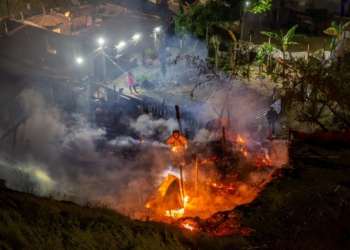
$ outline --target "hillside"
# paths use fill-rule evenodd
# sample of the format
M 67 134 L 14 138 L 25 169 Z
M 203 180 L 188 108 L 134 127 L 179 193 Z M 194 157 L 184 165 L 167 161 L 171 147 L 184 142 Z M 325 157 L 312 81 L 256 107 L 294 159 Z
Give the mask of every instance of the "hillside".
M 3 188 L 0 191 L 0 249 L 153 249 L 203 249 L 307 249 L 330 249 L 335 250 L 348 249 L 350 242 L 350 170 L 347 150 L 330 151 L 300 142 L 295 141 L 291 144 L 290 155 L 290 164 L 275 172 L 275 179 L 266 185 L 254 202 L 237 207 L 234 211 L 224 211 L 218 212 L 224 216 L 205 219 L 194 218 L 200 225 L 196 230 L 192 231 L 172 225 L 155 222 L 146 222 L 136 221 L 107 208 L 99 207 L 93 207 L 88 203 L 82 206 L 66 201 L 57 201 Z M 223 237 L 214 237 L 200 232 L 209 227 L 214 231 L 228 224 L 228 220 L 233 220 L 224 214 L 235 214 L 240 228 L 249 228 L 253 230 L 251 236 L 234 235 Z

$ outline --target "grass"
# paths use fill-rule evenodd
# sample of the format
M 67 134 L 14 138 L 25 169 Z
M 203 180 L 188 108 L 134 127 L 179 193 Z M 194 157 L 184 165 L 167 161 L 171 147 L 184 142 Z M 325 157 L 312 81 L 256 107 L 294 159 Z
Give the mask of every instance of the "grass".
M 156 222 L 145 222 L 134 220 L 106 207 L 81 206 L 69 201 L 57 201 L 52 199 L 40 197 L 30 194 L 7 189 L 8 190 L 0 190 L 0 249 L 124 249 L 172 249 L 176 250 L 187 249 L 225 249 L 229 246 L 246 246 L 249 242 L 243 237 L 223 238 L 217 239 L 198 232 L 194 232 L 172 225 Z

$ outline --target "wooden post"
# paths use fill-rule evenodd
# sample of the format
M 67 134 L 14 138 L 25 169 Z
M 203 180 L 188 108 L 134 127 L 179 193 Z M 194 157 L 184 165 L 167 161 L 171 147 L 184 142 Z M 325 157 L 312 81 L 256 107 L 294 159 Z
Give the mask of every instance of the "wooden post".
M 306 59 L 307 65 L 309 62 L 309 56 L 310 50 L 310 46 L 308 43 L 307 51 L 307 55 Z
M 292 130 L 293 129 L 289 128 L 288 140 L 290 141 L 291 139 Z
M 182 135 L 183 134 L 182 132 L 181 119 L 179 107 L 178 105 L 175 105 L 176 118 L 178 122 L 180 134 Z
M 226 155 L 226 144 L 225 131 L 225 127 L 223 127 L 222 130 L 223 135 L 222 142 L 223 156 L 224 158 Z
M 22 21 L 24 20 L 24 17 L 22 11 L 20 12 Z
M 117 98 L 116 87 L 117 86 L 113 85 L 114 93 L 114 101 L 117 101 Z
M 235 43 L 234 54 L 234 60 L 233 71 L 235 74 L 236 65 L 236 61 L 237 51 L 237 47 L 238 43 Z
M 230 113 L 229 109 L 227 109 L 228 115 L 228 130 L 230 130 Z
M 184 188 L 183 181 L 182 166 L 180 163 L 180 180 L 181 190 L 182 198 L 183 206 L 185 206 L 185 202 L 184 197 L 185 199 L 184 194 Z
M 9 0 L 7 0 L 6 3 L 7 9 L 8 19 L 11 19 L 11 15 L 10 10 Z
M 14 131 L 13 134 L 13 156 L 15 156 L 16 142 L 17 142 L 16 138 L 17 136 L 17 132 L 18 126 L 17 126 Z
M 344 30 L 343 41 L 343 46 L 344 48 L 343 49 L 344 53 L 343 51 L 344 55 L 342 56 L 345 56 L 346 50 L 346 32 L 348 31 Z
M 198 157 L 196 157 L 195 168 L 195 197 L 197 197 L 198 193 Z
M 325 49 L 326 45 L 324 43 L 324 48 L 322 57 L 324 60 L 325 56 Z M 331 53 L 332 55 L 333 50 L 332 48 Z

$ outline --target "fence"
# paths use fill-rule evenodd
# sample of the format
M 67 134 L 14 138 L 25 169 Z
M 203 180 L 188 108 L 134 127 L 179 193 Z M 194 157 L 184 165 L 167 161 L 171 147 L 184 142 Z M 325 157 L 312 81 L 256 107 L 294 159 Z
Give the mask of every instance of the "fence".
M 270 107 L 263 109 L 255 113 L 239 119 L 239 129 L 243 128 L 248 125 L 253 125 L 257 127 L 257 126 L 267 124 L 267 121 L 266 114 L 270 108 Z M 271 105 L 271 107 L 275 107 L 274 108 L 279 115 L 281 111 L 281 100 L 277 100 L 276 102 Z
M 119 102 L 119 104 L 123 109 L 125 114 L 135 119 L 143 113 L 146 113 L 153 117 L 158 119 L 161 118 L 168 119 L 172 118 L 176 120 L 176 114 L 174 105 L 169 105 L 150 97 L 141 98 L 125 95 L 121 92 L 95 83 L 93 83 L 92 91 L 95 98 L 104 98 L 109 103 Z M 180 107 L 181 121 L 183 128 L 189 127 L 193 130 L 204 128 L 206 123 L 201 118 L 201 114 L 203 110 L 203 105 L 198 104 L 187 107 Z M 257 112 L 239 119 L 238 122 L 238 128 L 241 129 L 250 126 L 258 127 L 259 125 L 263 125 L 267 123 L 266 113 L 270 109 L 268 107 Z M 278 100 L 271 105 L 279 115 L 281 111 L 281 100 Z

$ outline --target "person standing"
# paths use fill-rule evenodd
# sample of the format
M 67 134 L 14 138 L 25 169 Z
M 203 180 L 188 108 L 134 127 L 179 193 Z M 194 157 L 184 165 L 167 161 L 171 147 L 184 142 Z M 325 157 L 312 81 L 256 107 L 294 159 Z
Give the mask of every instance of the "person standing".
M 167 145 L 170 146 L 172 163 L 174 167 L 178 166 L 179 165 L 184 166 L 185 164 L 184 151 L 188 149 L 188 144 L 187 139 L 183 136 L 181 136 L 179 130 L 174 130 L 172 136 L 169 137 L 166 142 Z
M 275 123 L 277 119 L 278 115 L 276 111 L 273 107 L 270 107 L 270 110 L 266 113 L 266 117 L 268 121 L 270 131 L 273 137 L 275 134 Z
M 127 75 L 127 83 L 129 87 L 130 92 L 132 93 L 132 87 L 136 93 L 138 93 L 135 86 L 135 81 L 133 73 L 130 70 Z

